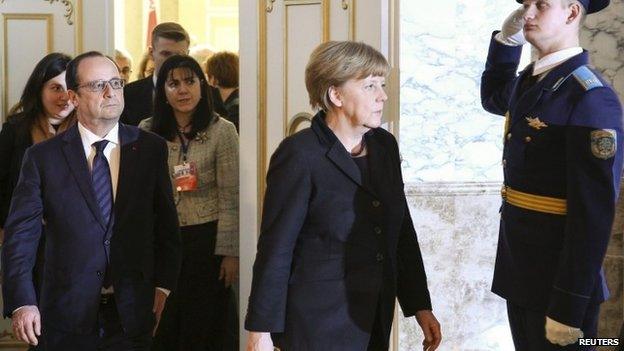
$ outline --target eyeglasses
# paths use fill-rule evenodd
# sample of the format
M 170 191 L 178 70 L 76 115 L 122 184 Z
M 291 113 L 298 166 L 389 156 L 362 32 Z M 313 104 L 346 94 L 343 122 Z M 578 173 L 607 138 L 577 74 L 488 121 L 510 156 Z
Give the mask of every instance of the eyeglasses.
M 113 78 L 107 81 L 105 80 L 97 80 L 84 83 L 77 86 L 76 88 L 85 87 L 91 92 L 100 92 L 104 91 L 108 83 L 111 88 L 116 90 L 124 88 L 124 81 L 120 78 Z

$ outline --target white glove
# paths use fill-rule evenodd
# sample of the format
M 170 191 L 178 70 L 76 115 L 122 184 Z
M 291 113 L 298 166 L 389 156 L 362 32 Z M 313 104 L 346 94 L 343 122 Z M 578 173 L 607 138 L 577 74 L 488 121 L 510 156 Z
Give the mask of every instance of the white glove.
M 521 7 L 514 11 L 507 17 L 503 23 L 501 31 L 495 35 L 495 39 L 501 43 L 505 45 L 512 46 L 519 46 L 523 45 L 527 42 L 524 36 L 523 32 L 523 28 L 525 23 L 524 18 L 525 9 Z
M 546 316 L 546 322 L 545 327 L 547 340 L 554 344 L 562 346 L 570 345 L 578 341 L 578 339 L 583 337 L 583 333 L 581 329 L 572 327 L 566 325 L 556 321 Z

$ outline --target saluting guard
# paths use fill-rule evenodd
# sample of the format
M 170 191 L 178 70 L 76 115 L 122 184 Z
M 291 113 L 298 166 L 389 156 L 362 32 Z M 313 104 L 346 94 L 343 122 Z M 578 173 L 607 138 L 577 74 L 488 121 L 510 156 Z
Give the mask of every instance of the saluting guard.
M 609 298 L 602 266 L 610 235 L 622 173 L 622 106 L 614 90 L 589 64 L 588 52 L 579 46 L 579 29 L 585 15 L 600 11 L 609 5 L 609 0 L 516 0 L 524 5 L 505 20 L 502 31 L 493 32 L 481 87 L 482 104 L 487 111 L 506 116 L 503 157 L 504 181 L 499 240 L 492 291 L 507 300 L 508 317 L 516 350 L 586 350 L 577 343 L 580 337 L 596 337 L 600 303 Z M 522 46 L 527 40 L 536 50 L 538 59 L 517 75 Z

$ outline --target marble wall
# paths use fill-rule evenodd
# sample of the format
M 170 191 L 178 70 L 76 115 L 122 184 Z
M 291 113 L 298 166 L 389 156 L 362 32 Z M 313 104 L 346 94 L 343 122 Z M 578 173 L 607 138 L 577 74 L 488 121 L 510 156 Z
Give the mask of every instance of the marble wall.
M 479 82 L 485 59 L 490 34 L 517 5 L 514 1 L 460 0 L 440 0 L 429 4 L 426 12 L 414 2 L 403 0 L 401 4 L 401 101 L 400 144 L 409 203 L 422 247 L 435 312 L 443 327 L 444 342 L 440 350 L 484 351 L 489 350 L 504 351 L 513 349 L 507 323 L 504 301 L 490 292 L 490 287 L 498 230 L 499 189 L 502 176 L 500 164 L 502 119 L 484 112 L 479 101 Z M 614 87 L 624 101 L 624 0 L 612 0 L 609 8 L 602 12 L 588 16 L 581 34 L 581 45 L 590 51 L 592 63 Z M 616 337 L 624 315 L 623 289 L 624 277 L 624 200 L 619 202 L 610 245 L 604 265 L 612 298 L 602 305 L 599 329 L 601 337 Z M 421 347 L 422 335 L 414 320 L 399 318 L 399 350 L 415 350 Z M 526 51 L 521 67 L 527 63 L 530 55 Z
M 501 162 L 503 118 L 485 112 L 481 106 L 479 94 L 480 79 L 492 31 L 498 28 L 506 16 L 520 5 L 513 1 L 465 0 L 441 0 L 428 3 L 425 12 L 420 2 L 403 0 L 401 4 L 400 82 L 401 88 L 400 144 L 404 161 L 404 176 L 407 181 L 479 181 L 502 180 Z
M 490 287 L 497 242 L 500 199 L 500 183 L 438 183 L 433 182 L 411 185 L 406 189 L 408 200 L 424 259 L 434 312 L 443 327 L 443 343 L 439 349 L 453 351 L 501 351 L 514 350 L 508 326 L 504 300 L 490 292 Z M 423 339 L 422 334 L 414 318 L 407 319 L 400 317 L 399 322 L 399 350 L 417 350 Z

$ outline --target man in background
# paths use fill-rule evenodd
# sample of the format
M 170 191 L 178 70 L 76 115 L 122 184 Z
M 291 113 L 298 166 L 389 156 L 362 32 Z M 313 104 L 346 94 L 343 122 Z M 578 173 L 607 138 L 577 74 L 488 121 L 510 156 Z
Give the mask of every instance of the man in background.
M 119 73 L 125 84 L 129 83 L 130 79 L 130 76 L 132 72 L 132 59 L 128 52 L 123 49 L 114 49 L 114 60 L 118 67 Z
M 132 125 L 137 125 L 142 120 L 152 116 L 153 110 L 153 95 L 160 68 L 165 60 L 172 55 L 186 55 L 189 53 L 190 39 L 188 33 L 180 24 L 173 22 L 163 22 L 154 27 L 152 34 L 152 42 L 148 50 L 149 54 L 153 60 L 155 69 L 153 74 L 143 79 L 128 84 L 124 89 L 125 107 L 121 117 L 121 122 Z M 219 100 L 213 98 L 214 111 L 222 115 L 228 114 Z M 211 96 L 218 96 L 219 92 L 216 88 L 211 88 Z

